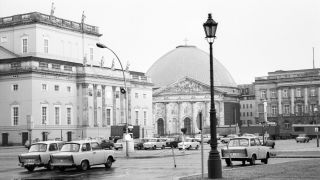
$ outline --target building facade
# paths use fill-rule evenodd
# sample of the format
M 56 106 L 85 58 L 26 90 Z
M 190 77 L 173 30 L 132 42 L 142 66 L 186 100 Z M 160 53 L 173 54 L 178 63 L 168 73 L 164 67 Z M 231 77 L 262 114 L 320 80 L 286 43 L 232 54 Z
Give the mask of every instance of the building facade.
M 240 90 L 240 114 L 240 119 L 242 123 L 242 126 L 245 126 L 260 123 L 257 120 L 259 116 L 257 112 L 257 107 L 255 97 L 254 85 L 252 84 L 241 84 L 243 85 L 238 85 L 238 87 Z
M 186 133 L 190 135 L 195 134 L 200 132 L 199 127 L 199 118 L 202 117 L 203 121 L 203 128 L 205 133 L 210 133 L 210 108 L 211 96 L 210 92 L 209 59 L 209 55 L 205 52 L 193 46 L 184 45 L 186 46 L 179 46 L 175 49 L 167 53 L 154 63 L 147 72 L 147 75 L 151 77 L 155 87 L 153 94 L 153 120 L 155 132 L 158 136 L 164 136 L 181 134 L 181 128 L 187 128 Z M 239 99 L 239 90 L 230 74 L 220 62 L 214 59 L 214 97 L 218 129 L 218 133 L 225 134 L 236 133 L 240 122 Z
M 113 63 L 110 62 L 111 66 L 105 66 L 109 62 L 104 62 L 103 51 L 98 49 L 96 45 L 101 35 L 97 27 L 85 24 L 84 19 L 79 23 L 36 12 L 23 14 L 0 18 L 0 115 L 0 132 L 2 137 L 0 140 L 2 145 L 15 144 L 23 144 L 27 140 L 34 140 L 59 139 L 68 140 L 92 137 L 109 137 L 111 126 L 125 123 L 140 125 L 143 136 L 153 136 L 152 115 L 152 82 L 144 73 L 132 71 L 126 68 L 124 75 L 127 82 L 128 98 L 120 92 L 120 88 L 124 87 L 124 77 L 121 69 L 115 69 Z M 128 109 L 125 108 L 128 103 Z
M 259 120 L 267 119 L 267 121 L 276 123 L 279 128 L 279 135 L 282 137 L 289 137 L 298 133 L 304 132 L 302 126 L 311 125 L 316 127 L 319 123 L 319 114 L 320 92 L 319 86 L 320 82 L 319 69 L 304 69 L 302 70 L 281 71 L 269 72 L 267 77 L 257 77 L 254 81 L 256 102 L 258 107 Z M 264 114 L 264 106 L 266 110 Z M 313 129 L 313 134 L 316 134 Z

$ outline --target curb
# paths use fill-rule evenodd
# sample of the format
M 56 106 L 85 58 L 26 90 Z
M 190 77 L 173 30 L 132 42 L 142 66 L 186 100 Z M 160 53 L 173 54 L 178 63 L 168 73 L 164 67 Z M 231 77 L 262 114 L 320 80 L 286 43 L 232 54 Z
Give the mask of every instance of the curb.
M 159 156 L 155 155 L 150 155 L 146 156 L 131 156 L 127 157 L 123 156 L 115 156 L 116 158 L 127 159 L 143 159 L 158 158 L 173 157 L 173 155 L 163 155 Z M 178 154 L 180 155 L 175 155 L 175 157 L 178 156 L 183 156 L 190 155 L 192 154 Z

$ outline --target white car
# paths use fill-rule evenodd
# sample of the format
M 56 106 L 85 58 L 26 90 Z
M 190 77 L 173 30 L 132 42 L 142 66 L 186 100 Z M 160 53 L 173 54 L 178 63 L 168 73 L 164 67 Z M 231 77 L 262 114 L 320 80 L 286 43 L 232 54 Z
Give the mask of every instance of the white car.
M 178 143 L 178 148 L 179 150 L 186 149 L 190 150 L 191 149 L 198 149 L 200 147 L 200 143 L 198 142 L 196 138 L 185 138 L 187 139 L 183 142 Z
M 116 142 L 115 144 L 114 142 L 114 149 L 117 150 L 124 148 L 123 147 L 123 143 L 124 143 L 126 142 L 122 139 L 118 139 Z
M 155 138 L 150 139 L 148 140 L 150 141 L 143 143 L 143 147 L 145 150 L 148 149 L 154 149 L 154 150 L 158 148 L 165 149 L 166 145 L 166 141 L 163 139 Z
M 256 160 L 262 160 L 260 161 L 266 164 L 267 164 L 270 157 L 270 147 L 264 146 L 262 144 L 258 137 L 252 137 L 246 136 L 248 137 L 242 136 L 244 137 L 239 137 L 231 139 L 226 147 L 221 148 L 221 159 L 225 159 L 227 166 L 231 165 L 232 161 L 242 161 L 243 166 L 247 160 L 252 165 L 256 164 Z
M 79 141 L 74 141 L 65 143 L 61 149 L 60 153 L 52 154 L 50 157 L 52 164 L 52 166 L 57 167 L 60 171 L 64 171 L 65 168 L 74 167 L 84 171 L 90 168 L 90 166 L 104 164 L 106 168 L 110 168 L 115 160 L 114 155 L 114 151 L 110 150 L 102 149 L 98 142 L 85 140 L 81 140 Z
M 59 152 L 59 151 L 64 143 L 65 142 L 59 141 L 43 141 L 41 142 L 37 142 L 32 144 L 29 149 L 28 153 L 21 154 L 17 157 L 19 157 L 19 164 L 20 166 L 25 168 L 29 171 L 32 172 L 35 168 L 36 167 L 45 167 L 50 170 L 54 169 L 53 168 L 51 164 L 50 157 L 51 154 Z
M 231 140 L 230 139 L 238 137 L 238 135 L 234 134 L 230 134 L 225 137 L 220 138 L 220 142 L 223 143 L 227 143 Z

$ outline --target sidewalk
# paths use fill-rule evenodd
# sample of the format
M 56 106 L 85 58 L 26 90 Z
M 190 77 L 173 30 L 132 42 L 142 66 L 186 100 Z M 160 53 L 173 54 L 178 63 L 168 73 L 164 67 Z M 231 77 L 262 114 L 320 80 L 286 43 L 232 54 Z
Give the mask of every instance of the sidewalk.
M 260 165 L 231 168 L 224 168 L 222 172 L 222 177 L 224 177 L 219 179 L 228 180 L 254 180 L 258 179 L 271 180 L 277 179 L 278 180 L 287 180 L 291 179 L 308 180 L 312 180 L 319 179 L 320 175 L 320 164 L 318 159 L 307 159 L 309 160 L 295 161 L 277 164 Z M 200 175 L 195 175 L 186 177 L 182 177 L 178 180 L 201 180 L 201 173 Z M 204 179 L 208 179 L 206 174 L 204 174 Z
M 171 149 L 167 149 L 165 150 L 136 150 L 132 152 L 128 152 L 129 156 L 128 158 L 137 159 L 158 158 L 165 157 L 179 156 L 183 156 L 190 155 L 194 153 L 196 153 L 199 151 L 184 151 L 176 149 L 173 150 L 173 153 Z M 119 151 L 115 151 L 115 157 L 118 158 L 127 158 L 126 156 L 126 152 L 122 150 L 117 150 Z

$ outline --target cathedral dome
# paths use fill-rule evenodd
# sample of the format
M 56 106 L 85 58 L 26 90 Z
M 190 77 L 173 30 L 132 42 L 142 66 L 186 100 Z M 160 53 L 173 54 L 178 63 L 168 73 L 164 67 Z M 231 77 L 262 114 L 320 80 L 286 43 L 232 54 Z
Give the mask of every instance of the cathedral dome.
M 173 50 L 169 52 L 160 58 L 151 66 L 147 72 L 147 74 L 155 85 L 155 87 L 161 87 L 169 85 L 185 77 L 189 77 L 196 80 L 206 84 L 210 86 L 210 65 L 209 54 L 199 49 L 194 46 L 179 46 Z M 228 71 L 217 59 L 213 58 L 214 74 L 214 86 L 231 87 L 237 87 L 235 82 L 231 75 Z

